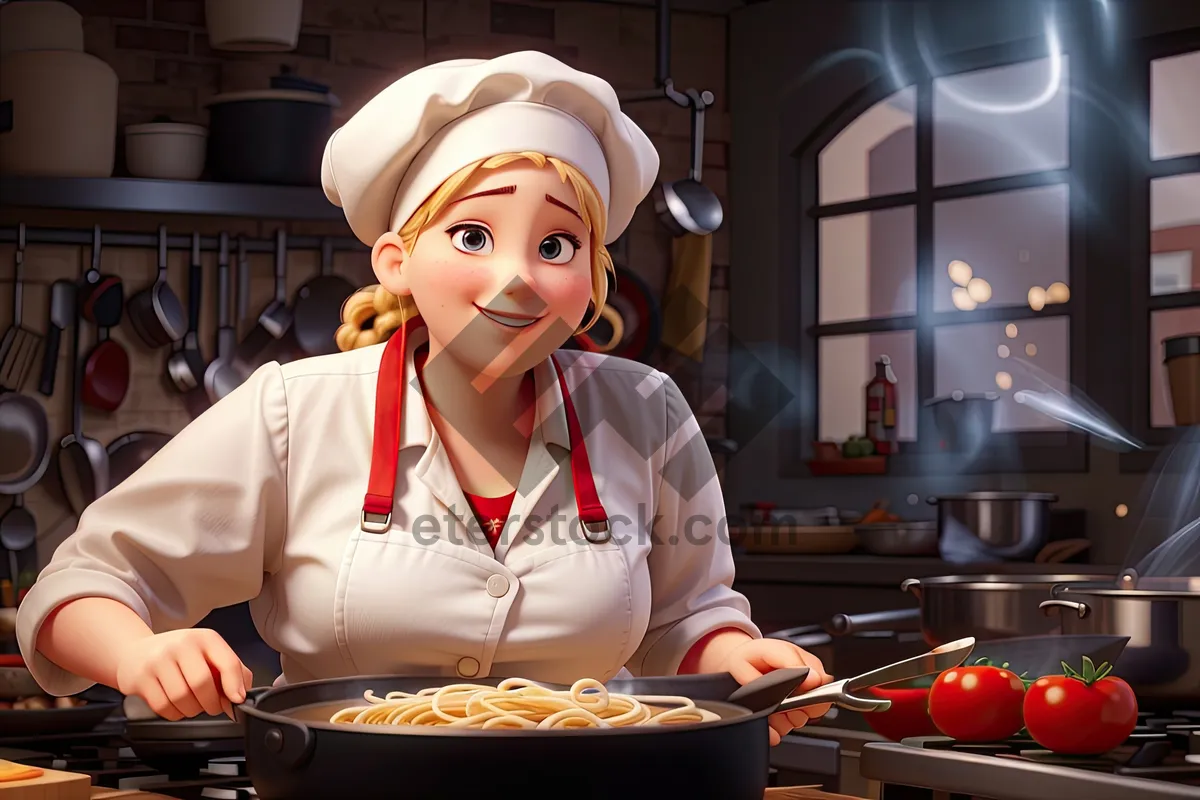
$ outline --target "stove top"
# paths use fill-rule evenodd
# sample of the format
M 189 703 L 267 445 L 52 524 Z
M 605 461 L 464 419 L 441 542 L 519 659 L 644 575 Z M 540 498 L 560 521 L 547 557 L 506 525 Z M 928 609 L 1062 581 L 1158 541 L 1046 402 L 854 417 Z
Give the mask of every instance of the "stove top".
M 89 733 L 13 738 L 0 738 L 0 758 L 36 767 L 89 774 L 95 787 L 151 792 L 182 800 L 248 800 L 257 796 L 245 771 L 244 759 L 236 756 L 214 758 L 187 768 L 166 771 L 149 766 L 135 754 L 129 742 L 122 737 L 120 722 L 106 724 Z
M 981 745 L 961 744 L 944 737 L 911 738 L 899 743 L 869 743 L 862 748 L 860 768 L 863 776 L 883 784 L 882 800 L 889 800 L 888 787 L 909 787 L 891 792 L 893 796 L 913 797 L 911 788 L 964 794 L 989 800 L 1057 800 L 1074 796 L 1100 800 L 1200 798 L 1200 712 L 1175 712 L 1168 716 L 1141 713 L 1138 727 L 1123 746 L 1101 756 L 1064 756 L 1047 751 L 1028 739 L 1015 739 L 1002 743 Z

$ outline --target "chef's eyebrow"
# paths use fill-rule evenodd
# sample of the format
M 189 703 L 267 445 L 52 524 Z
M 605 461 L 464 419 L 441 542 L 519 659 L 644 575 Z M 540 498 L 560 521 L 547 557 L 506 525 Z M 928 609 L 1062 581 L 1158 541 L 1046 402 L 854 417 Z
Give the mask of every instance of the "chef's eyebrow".
M 471 199 L 488 196 L 507 194 L 514 194 L 516 190 L 516 185 L 511 185 L 478 192 L 456 199 L 448 205 L 451 205 Z
M 578 218 L 582 221 L 581 214 L 562 201 L 547 193 L 545 198 L 548 202 L 569 212 Z

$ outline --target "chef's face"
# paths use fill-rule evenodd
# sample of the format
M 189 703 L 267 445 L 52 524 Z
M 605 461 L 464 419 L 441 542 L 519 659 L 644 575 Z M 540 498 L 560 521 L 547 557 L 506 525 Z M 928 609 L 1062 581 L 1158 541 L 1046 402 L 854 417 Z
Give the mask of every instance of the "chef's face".
M 592 294 L 590 234 L 579 216 L 579 201 L 572 186 L 563 182 L 554 166 L 539 167 L 524 159 L 497 169 L 479 169 L 454 198 L 421 233 L 412 252 L 404 255 L 398 270 L 379 276 L 384 286 L 397 294 L 411 294 L 429 331 L 432 351 L 446 349 L 454 358 L 483 376 L 495 378 L 519 375 L 560 347 L 580 325 Z

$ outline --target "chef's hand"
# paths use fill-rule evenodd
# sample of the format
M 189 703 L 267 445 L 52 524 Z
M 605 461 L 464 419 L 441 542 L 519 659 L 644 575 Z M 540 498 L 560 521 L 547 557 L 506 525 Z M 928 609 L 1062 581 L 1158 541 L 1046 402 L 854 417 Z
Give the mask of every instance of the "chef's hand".
M 117 687 L 123 694 L 139 696 L 161 717 L 173 721 L 196 716 L 202 713 L 218 716 L 223 713 L 233 718 L 233 705 L 245 702 L 247 688 L 253 683 L 252 674 L 220 635 L 210 629 L 183 629 L 149 636 L 138 641 L 122 655 L 117 668 Z
M 826 673 L 820 660 L 801 648 L 787 641 L 779 639 L 762 638 L 750 640 L 738 646 L 728 654 L 725 668 L 740 684 L 744 685 L 776 669 L 808 666 L 810 672 L 794 694 L 806 692 L 830 682 L 833 678 Z M 769 717 L 771 746 L 778 745 L 782 736 L 812 720 L 818 719 L 826 714 L 830 708 L 830 704 L 821 704 L 774 714 Z

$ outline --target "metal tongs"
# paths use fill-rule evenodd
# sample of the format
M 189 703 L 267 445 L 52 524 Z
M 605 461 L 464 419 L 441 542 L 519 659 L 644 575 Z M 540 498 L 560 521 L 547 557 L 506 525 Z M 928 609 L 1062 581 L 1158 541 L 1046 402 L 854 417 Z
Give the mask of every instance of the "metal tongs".
M 806 674 L 807 668 L 776 670 L 742 687 L 729 696 L 729 702 L 757 710 L 778 703 L 771 713 L 787 711 L 809 706 L 827 703 L 858 712 L 876 712 L 889 710 L 892 701 L 882 698 L 858 696 L 858 692 L 878 686 L 941 673 L 964 663 L 974 648 L 975 638 L 968 637 L 939 646 L 928 652 L 851 678 L 834 681 L 807 692 L 793 696 L 786 696 Z

